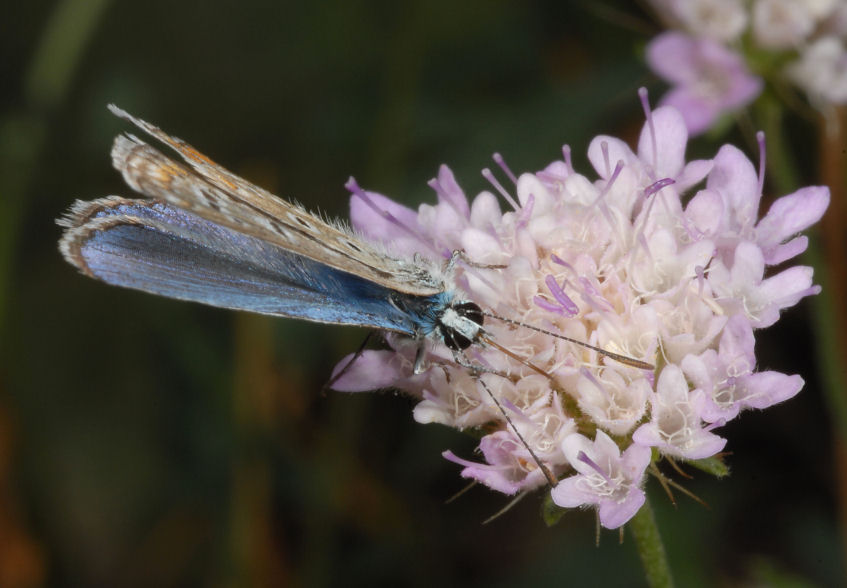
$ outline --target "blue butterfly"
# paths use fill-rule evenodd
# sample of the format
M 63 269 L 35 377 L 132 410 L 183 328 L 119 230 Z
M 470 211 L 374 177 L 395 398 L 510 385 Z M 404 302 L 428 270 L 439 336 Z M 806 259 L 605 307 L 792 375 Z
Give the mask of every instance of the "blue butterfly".
M 483 311 L 472 301 L 457 300 L 438 275 L 443 275 L 437 265 L 417 257 L 413 260 L 394 258 L 339 225 L 333 225 L 225 170 L 184 142 L 110 104 L 111 111 L 175 150 L 185 164 L 179 163 L 131 134 L 117 136 L 111 153 L 113 164 L 132 188 L 150 199 L 134 199 L 112 196 L 92 201 L 77 201 L 58 223 L 66 229 L 58 245 L 65 259 L 85 274 L 110 284 L 214 306 L 327 323 L 357 325 L 395 332 L 421 341 L 430 336 L 442 340 L 454 353 L 469 347 L 483 335 Z M 421 352 L 415 368 L 420 369 Z

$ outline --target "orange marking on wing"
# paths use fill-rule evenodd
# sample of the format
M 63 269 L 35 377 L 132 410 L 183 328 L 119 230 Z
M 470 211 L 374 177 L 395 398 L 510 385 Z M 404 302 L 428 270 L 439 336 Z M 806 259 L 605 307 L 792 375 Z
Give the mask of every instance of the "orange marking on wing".
M 183 153 L 192 159 L 196 161 L 204 163 L 210 165 L 214 167 L 219 167 L 216 163 L 209 158 L 192 147 L 185 144 L 179 146 L 179 151 Z
M 206 173 L 217 172 L 223 168 L 217 164 L 207 156 L 187 144 L 182 144 L 177 146 L 178 150 L 186 156 L 195 161 L 204 164 L 212 169 Z M 237 191 L 238 187 L 235 183 L 229 180 L 224 173 L 214 173 L 215 179 L 224 183 L 231 191 Z
M 169 164 L 154 167 L 147 172 L 152 176 L 155 177 L 162 183 L 166 183 L 174 178 L 181 177 L 186 177 L 190 175 L 188 171 L 185 168 L 174 163 L 167 163 Z

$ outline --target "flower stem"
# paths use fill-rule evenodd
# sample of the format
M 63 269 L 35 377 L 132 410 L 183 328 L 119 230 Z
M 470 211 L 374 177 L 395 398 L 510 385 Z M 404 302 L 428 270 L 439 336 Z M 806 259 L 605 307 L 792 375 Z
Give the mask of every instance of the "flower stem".
M 633 535 L 646 574 L 647 584 L 652 588 L 669 588 L 673 586 L 673 582 L 665 551 L 650 503 L 648 499 L 634 517 L 629 521 L 628 525 Z

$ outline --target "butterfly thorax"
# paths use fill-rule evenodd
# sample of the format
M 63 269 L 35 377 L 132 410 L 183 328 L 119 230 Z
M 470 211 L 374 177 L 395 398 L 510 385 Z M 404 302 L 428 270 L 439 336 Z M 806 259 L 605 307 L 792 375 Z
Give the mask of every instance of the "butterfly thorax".
M 417 337 L 422 339 L 433 336 L 442 339 L 447 347 L 455 351 L 466 349 L 476 341 L 482 330 L 483 314 L 479 306 L 471 301 L 456 301 L 451 292 L 445 291 L 430 297 L 409 296 L 402 293 L 391 294 L 390 301 L 393 306 L 410 317 L 416 326 Z

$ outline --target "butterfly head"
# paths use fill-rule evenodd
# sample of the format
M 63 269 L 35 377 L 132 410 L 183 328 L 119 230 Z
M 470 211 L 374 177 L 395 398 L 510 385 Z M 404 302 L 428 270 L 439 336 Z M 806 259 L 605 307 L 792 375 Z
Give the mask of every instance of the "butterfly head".
M 466 349 L 476 342 L 482 331 L 484 317 L 483 310 L 475 303 L 468 300 L 449 304 L 437 318 L 437 329 L 447 347 L 454 351 L 460 351 Z

